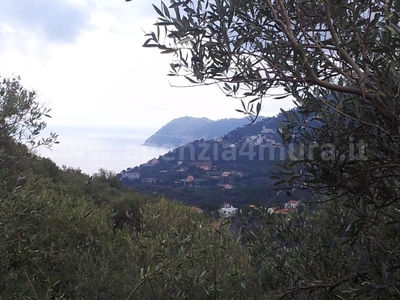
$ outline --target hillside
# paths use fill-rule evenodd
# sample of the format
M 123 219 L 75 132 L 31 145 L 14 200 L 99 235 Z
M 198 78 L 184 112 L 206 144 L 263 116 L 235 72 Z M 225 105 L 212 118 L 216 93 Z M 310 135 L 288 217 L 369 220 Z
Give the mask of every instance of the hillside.
M 202 139 L 209 140 L 222 136 L 236 128 L 249 124 L 249 120 L 245 118 L 239 119 L 223 119 L 215 121 L 205 118 L 196 118 L 187 116 L 185 117 L 178 118 L 171 121 L 165 125 L 149 138 L 145 141 L 144 146 L 161 147 L 171 148 L 180 146 L 196 140 Z
M 196 205 L 206 209 L 209 205 L 218 206 L 226 202 L 239 206 L 252 203 L 273 204 L 286 202 L 288 198 L 285 192 L 279 193 L 274 186 L 274 181 L 270 179 L 276 164 L 280 163 L 287 153 L 286 149 L 281 145 L 281 139 L 278 133 L 279 123 L 285 119 L 281 114 L 275 117 L 265 118 L 248 126 L 240 127 L 216 139 L 204 140 L 197 140 L 178 147 L 173 150 L 138 167 L 125 169 L 118 175 L 125 185 L 134 186 L 137 191 L 144 193 L 157 193 L 172 199 L 177 199 L 191 205 Z M 308 192 L 295 190 L 291 196 L 297 199 L 310 197 Z
M 273 191 L 268 173 L 278 157 L 263 150 L 282 151 L 276 129 L 283 116 L 263 120 L 253 125 L 238 129 L 218 139 L 189 143 L 134 169 L 123 170 L 120 175 L 121 179 L 131 181 L 135 189 L 123 186 L 115 174 L 102 169 L 91 177 L 76 169 L 58 166 L 50 160 L 36 155 L 34 146 L 51 146 L 57 142 L 58 134 L 51 134 L 48 138 L 37 141 L 32 133 L 39 132 L 46 126 L 41 117 L 45 110 L 28 96 L 29 92 L 20 87 L 18 80 L 5 80 L 0 86 L 0 124 L 0 180 L 0 299 L 213 299 L 217 300 L 232 299 L 399 299 L 400 266 L 399 247 L 399 204 L 385 202 L 376 210 L 378 202 L 355 202 L 345 194 L 331 201 L 283 201 L 274 207 L 262 205 L 278 199 L 266 194 Z M 162 190 L 189 203 L 203 203 L 202 208 L 190 206 L 160 197 Z M 236 207 L 218 204 L 228 198 Z M 138 194 L 135 190 L 153 192 L 146 196 Z M 394 189 L 386 188 L 384 196 L 389 196 Z M 252 205 L 236 206 L 246 202 Z

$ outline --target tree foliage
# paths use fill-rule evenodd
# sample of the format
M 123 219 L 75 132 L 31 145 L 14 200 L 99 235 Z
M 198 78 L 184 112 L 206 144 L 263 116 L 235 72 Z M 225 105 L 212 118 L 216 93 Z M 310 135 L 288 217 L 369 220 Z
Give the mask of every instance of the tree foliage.
M 399 86 L 400 78 L 400 0 L 381 1 L 377 0 L 357 1 L 344 0 L 298 1 L 276 0 L 249 1 L 245 0 L 212 0 L 184 1 L 172 0 L 168 6 L 163 2 L 155 10 L 159 16 L 155 31 L 150 33 L 143 46 L 160 48 L 163 54 L 173 54 L 175 59 L 171 64 L 170 76 L 184 76 L 192 84 L 218 84 L 227 95 L 241 99 L 242 108 L 238 110 L 257 118 L 264 98 L 271 97 L 277 99 L 293 97 L 296 109 L 282 113 L 286 119 L 281 129 L 282 139 L 291 152 L 273 176 L 289 193 L 294 189 L 310 189 L 318 201 L 328 202 L 335 201 L 337 210 L 345 214 L 331 230 L 344 237 L 342 243 L 353 243 L 359 247 L 349 251 L 366 251 L 368 259 L 396 272 L 399 259 L 397 253 L 390 257 L 378 255 L 375 248 L 362 248 L 375 230 L 386 232 L 385 227 L 399 222 L 398 205 L 400 199 L 399 180 L 400 175 L 399 154 L 400 126 Z M 354 270 L 360 274 L 370 274 L 375 281 L 367 284 L 363 281 L 351 280 L 358 292 L 351 297 L 369 294 L 360 286 L 366 285 L 375 291 L 396 291 L 397 286 L 385 276 L 378 280 L 372 274 L 367 263 L 359 267 L 355 264 L 334 281 L 342 286 L 344 278 L 352 278 Z M 313 283 L 316 287 L 329 287 L 327 278 L 321 279 L 319 274 L 310 269 L 311 275 L 322 280 L 321 284 Z M 382 248 L 392 243 L 387 235 L 386 239 L 376 241 Z M 283 87 L 282 95 L 270 96 L 276 87 Z M 345 263 L 344 258 L 337 257 L 339 263 Z M 388 252 L 399 253 L 395 247 Z M 346 297 L 338 292 L 337 297 Z
M 238 255 L 245 254 L 245 249 L 238 244 L 236 238 L 223 228 L 216 232 L 210 219 L 187 206 L 155 197 L 141 196 L 122 186 L 116 175 L 103 169 L 91 177 L 76 169 L 64 167 L 60 169 L 51 161 L 33 154 L 24 144 L 25 138 L 24 132 L 40 132 L 44 127 L 40 124 L 41 112 L 31 97 L 34 93 L 29 94 L 15 81 L 6 81 L 4 105 L 0 106 L 3 117 L 0 169 L 0 298 L 5 299 L 202 299 L 208 298 L 219 299 L 239 297 L 245 293 L 239 282 L 244 279 L 247 261 L 235 259 Z
M 53 143 L 57 143 L 57 135 L 52 132 L 48 138 L 42 138 L 37 141 L 37 137 L 42 130 L 46 128 L 47 124 L 42 118 L 51 116 L 48 114 L 51 110 L 43 106 L 38 102 L 36 92 L 28 90 L 22 86 L 19 76 L 12 78 L 3 78 L 0 84 L 0 140 L 3 144 L 6 138 L 12 137 L 19 142 L 26 144 L 32 148 L 42 145 L 50 147 Z
M 352 224 L 360 220 L 351 205 L 344 205 L 341 198 L 320 205 L 319 210 L 283 215 L 269 215 L 259 210 L 258 228 L 248 227 L 239 236 L 227 220 L 214 220 L 182 204 L 164 199 L 139 195 L 121 185 L 112 173 L 102 169 L 92 177 L 82 173 L 79 169 L 59 168 L 51 161 L 37 156 L 9 133 L 8 143 L 1 143 L 0 181 L 0 297 L 6 299 L 304 299 L 399 299 L 399 211 L 391 206 L 382 207 L 374 225 L 358 234 Z M 251 218 L 243 217 L 241 225 L 248 226 Z M 18 162 L 18 169 L 5 162 Z
M 13 78 L 3 78 L 0 83 L 0 189 L 8 187 L 8 191 L 18 185 L 17 181 L 24 181 L 22 173 L 30 163 L 29 156 L 33 153 L 27 154 L 27 148 L 31 153 L 34 148 L 41 146 L 50 147 L 57 142 L 57 134 L 51 132 L 49 137 L 38 138 L 40 134 L 47 125 L 44 118 L 50 117 L 48 114 L 50 110 L 41 105 L 37 100 L 36 91 L 30 91 L 23 87 L 18 76 Z
M 299 154 L 302 149 L 307 154 L 295 160 L 300 164 L 291 164 L 302 168 L 304 176 L 285 178 L 292 186 L 333 187 L 327 193 L 339 194 L 363 191 L 363 197 L 381 207 L 397 200 L 397 193 L 384 189 L 398 184 L 398 164 L 392 159 L 398 157 L 397 143 L 399 138 L 399 60 L 398 55 L 400 38 L 399 19 L 400 1 L 300 1 L 171 1 L 169 8 L 164 4 L 155 8 L 159 16 L 157 31 L 149 34 L 144 46 L 161 48 L 163 53 L 174 53 L 177 61 L 171 64 L 171 75 L 183 75 L 193 83 L 219 83 L 232 96 L 251 97 L 247 106 L 242 100 L 244 113 L 257 115 L 261 107 L 258 102 L 255 111 L 251 109 L 256 102 L 262 100 L 273 87 L 283 86 L 287 95 L 294 97 L 300 115 L 293 112 L 286 114 L 288 124 L 282 132 L 287 143 L 294 142 L 294 150 Z M 386 200 L 378 201 L 370 190 L 371 185 L 380 189 Z M 317 120 L 317 124 L 309 125 L 309 120 Z M 318 147 L 310 147 L 311 142 L 316 142 Z M 164 28 L 167 40 L 161 36 Z

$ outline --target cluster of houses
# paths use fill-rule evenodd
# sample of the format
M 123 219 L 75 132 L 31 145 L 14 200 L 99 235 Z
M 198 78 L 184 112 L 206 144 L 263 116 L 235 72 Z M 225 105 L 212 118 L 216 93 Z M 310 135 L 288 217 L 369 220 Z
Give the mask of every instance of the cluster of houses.
M 139 181 L 144 184 L 154 184 L 162 182 L 161 175 L 164 174 L 170 174 L 170 176 L 175 176 L 174 184 L 177 186 L 182 186 L 199 187 L 212 184 L 219 186 L 223 189 L 231 189 L 235 187 L 233 184 L 237 178 L 245 176 L 244 172 L 234 170 L 226 171 L 218 171 L 213 169 L 213 162 L 186 162 L 182 166 L 182 161 L 178 161 L 177 167 L 172 170 L 158 170 L 160 176 L 154 173 L 149 176 L 149 174 L 144 175 L 140 173 L 140 168 L 129 168 L 118 174 L 121 180 L 135 181 Z M 206 172 L 200 176 L 202 177 L 196 177 L 190 174 L 188 170 L 193 166 Z M 152 159 L 141 167 L 148 167 L 155 166 L 160 162 L 156 159 Z M 183 179 L 178 179 L 180 177 Z
M 275 207 L 269 207 L 267 211 L 268 211 L 269 214 L 286 214 L 290 213 L 295 212 L 298 210 L 300 202 L 299 200 L 291 200 L 285 204 L 284 207 L 285 208 Z
M 263 127 L 263 128 L 259 134 L 250 136 L 246 136 L 246 140 L 245 141 L 246 143 L 250 143 L 256 146 L 259 145 L 266 143 L 275 145 L 276 143 L 274 137 L 275 131 L 264 126 Z
M 170 174 L 179 176 L 179 174 L 186 173 L 187 177 L 176 181 L 175 184 L 192 186 L 197 187 L 202 186 L 207 182 L 211 181 L 218 185 L 224 189 L 230 189 L 234 188 L 235 177 L 236 178 L 244 176 L 245 174 L 236 170 L 236 163 L 232 171 L 218 172 L 215 165 L 212 161 L 192 160 L 174 160 L 173 164 L 166 167 L 166 164 L 162 164 L 160 159 L 153 158 L 139 167 L 131 168 L 122 171 L 119 175 L 122 180 L 129 181 L 136 181 L 136 183 L 155 184 L 161 182 L 158 177 L 165 177 L 165 175 Z M 258 134 L 245 136 L 231 144 L 223 145 L 223 147 L 234 148 L 239 146 L 244 143 L 247 144 L 260 145 L 266 143 L 276 145 L 275 140 L 275 130 L 263 126 L 262 130 Z M 194 166 L 200 170 L 206 171 L 206 175 L 202 175 L 201 178 L 196 178 L 187 171 Z M 224 141 L 222 137 L 214 140 L 221 143 Z
M 285 204 L 283 208 L 277 207 L 272 207 L 266 208 L 262 206 L 249 205 L 249 209 L 251 210 L 255 210 L 259 211 L 262 213 L 268 212 L 266 213 L 271 214 L 281 214 L 285 215 L 287 214 L 296 213 L 297 212 L 299 208 L 300 202 L 299 200 L 291 200 L 286 203 Z M 239 213 L 242 213 L 242 211 L 235 207 L 227 203 L 225 203 L 219 211 L 221 217 L 222 216 L 228 218 L 232 217 Z

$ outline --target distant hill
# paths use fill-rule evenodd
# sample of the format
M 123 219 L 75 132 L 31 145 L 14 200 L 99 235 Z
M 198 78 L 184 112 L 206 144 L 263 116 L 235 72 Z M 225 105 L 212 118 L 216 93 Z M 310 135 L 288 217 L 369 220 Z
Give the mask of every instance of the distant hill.
M 149 138 L 145 141 L 144 145 L 148 146 L 157 147 L 175 148 L 193 141 L 202 139 L 209 140 L 220 137 L 237 128 L 249 124 L 250 122 L 247 118 L 237 119 L 232 118 L 230 119 L 223 119 L 215 121 L 205 118 L 196 118 L 187 116 L 172 120 L 172 121 L 165 125 Z
M 248 126 L 239 127 L 216 138 L 193 141 L 175 148 L 169 152 L 132 169 L 123 170 L 118 176 L 124 184 L 134 186 L 136 191 L 142 193 L 157 194 L 205 209 L 207 205 L 213 205 L 219 208 L 225 201 L 237 207 L 242 205 L 258 203 L 265 205 L 272 205 L 284 203 L 291 199 L 308 198 L 308 191 L 298 190 L 293 191 L 290 199 L 286 193 L 277 191 L 275 185 L 276 181 L 270 178 L 275 167 L 286 157 L 287 149 L 283 146 L 278 130 L 285 119 L 281 113 L 274 117 L 264 118 Z

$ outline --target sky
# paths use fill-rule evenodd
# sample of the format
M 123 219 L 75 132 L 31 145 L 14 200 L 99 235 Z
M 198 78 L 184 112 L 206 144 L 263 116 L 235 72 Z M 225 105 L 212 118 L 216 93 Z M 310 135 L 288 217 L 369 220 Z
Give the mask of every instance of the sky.
M 156 29 L 153 25 L 158 18 L 150 0 L 136 0 L 129 2 L 122 0 L 13 0 L 0 2 L 0 77 L 21 76 L 24 86 L 37 91 L 39 96 L 38 100 L 52 110 L 48 126 L 56 130 L 58 126 L 92 127 L 159 128 L 175 118 L 186 116 L 207 117 L 213 120 L 232 117 L 239 118 L 243 116 L 234 109 L 241 108 L 240 101 L 225 96 L 216 86 L 182 88 L 174 86 L 188 83 L 182 81 L 174 82 L 167 75 L 173 55 L 160 54 L 158 49 L 142 48 L 145 38 L 144 34 Z M 292 106 L 291 100 L 278 100 L 268 99 L 263 102 L 262 116 L 277 115 L 280 107 L 288 108 Z

